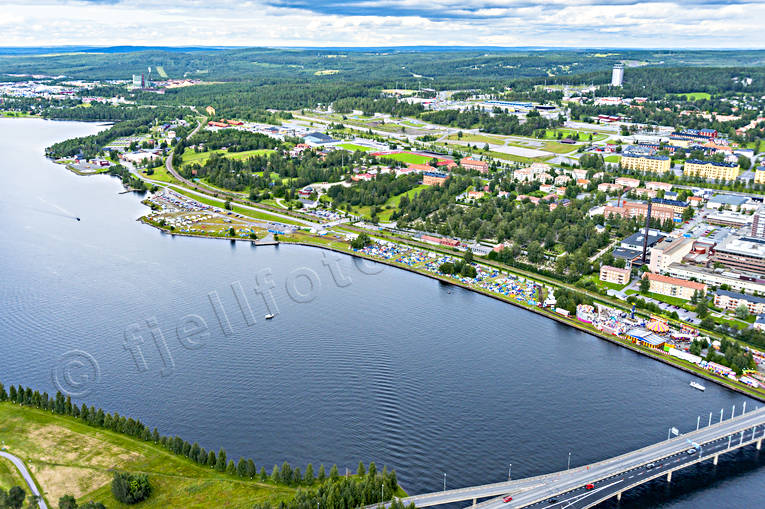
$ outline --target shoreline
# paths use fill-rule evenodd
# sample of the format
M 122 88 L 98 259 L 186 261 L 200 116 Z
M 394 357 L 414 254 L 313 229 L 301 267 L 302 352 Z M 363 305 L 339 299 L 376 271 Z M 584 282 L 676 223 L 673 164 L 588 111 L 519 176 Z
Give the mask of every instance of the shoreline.
M 708 371 L 687 366 L 666 355 L 648 350 L 616 336 L 605 334 L 591 326 L 587 325 L 576 320 L 558 315 L 543 308 L 525 305 L 481 289 L 474 288 L 458 281 L 448 279 L 438 275 L 403 265 L 399 265 L 387 260 L 381 260 L 350 250 L 346 251 L 322 244 L 303 241 L 295 241 L 280 239 L 279 244 L 297 245 L 323 249 L 379 263 L 433 279 L 443 283 L 461 287 L 466 290 L 474 292 L 534 313 L 540 316 L 552 319 L 560 324 L 575 328 L 580 331 L 622 347 L 693 375 L 717 384 L 725 388 L 765 403 L 765 395 L 749 391 L 745 388 L 734 385 L 726 379 L 719 377 Z M 248 242 L 254 246 L 258 245 L 251 239 L 224 237 L 214 237 L 199 234 L 170 232 L 145 220 L 141 217 L 139 221 L 158 230 L 164 234 L 183 236 L 195 238 L 218 239 Z

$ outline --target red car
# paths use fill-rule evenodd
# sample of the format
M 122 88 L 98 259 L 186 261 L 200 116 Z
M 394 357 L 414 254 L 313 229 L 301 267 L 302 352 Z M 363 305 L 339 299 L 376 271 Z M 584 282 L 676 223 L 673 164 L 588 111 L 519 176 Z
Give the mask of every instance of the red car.
M 508 502 L 512 501 L 512 496 L 508 496 L 510 495 L 503 497 L 503 502 L 507 503 Z
M 590 490 L 594 489 L 594 485 L 590 483 L 588 484 L 586 484 L 585 488 L 586 490 Z

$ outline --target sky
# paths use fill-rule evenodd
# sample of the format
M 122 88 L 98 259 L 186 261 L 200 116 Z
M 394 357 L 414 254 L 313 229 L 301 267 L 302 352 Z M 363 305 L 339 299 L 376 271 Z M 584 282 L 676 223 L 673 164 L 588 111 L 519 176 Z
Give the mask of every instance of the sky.
M 115 45 L 208 46 L 355 46 L 368 47 L 430 45 L 467 46 L 541 46 L 645 48 L 765 48 L 765 32 L 761 29 L 765 14 L 765 1 L 735 0 L 638 1 L 630 0 L 314 0 L 1 0 L 0 5 L 0 46 Z

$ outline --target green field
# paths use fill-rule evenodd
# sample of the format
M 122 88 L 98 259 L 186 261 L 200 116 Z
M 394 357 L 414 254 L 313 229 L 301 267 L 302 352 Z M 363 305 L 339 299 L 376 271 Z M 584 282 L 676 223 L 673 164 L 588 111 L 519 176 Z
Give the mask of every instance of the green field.
M 162 165 L 157 167 L 153 168 L 154 172 L 152 175 L 147 175 L 143 174 L 145 178 L 162 182 L 180 184 L 180 182 L 167 172 L 166 166 Z
M 10 460 L 0 457 L 0 488 L 7 490 L 14 486 L 19 486 L 27 490 L 27 485 L 16 468 Z
M 410 164 L 426 164 L 433 158 L 411 153 L 398 153 L 382 156 L 382 157 L 399 161 L 404 162 Z
M 711 99 L 711 94 L 704 92 L 687 92 L 689 93 L 673 94 L 677 97 L 686 96 L 689 100 L 694 101 L 702 99 L 707 99 L 705 100 Z
M 250 157 L 275 152 L 271 149 L 259 149 L 255 150 L 229 153 L 223 150 L 214 150 L 206 152 L 196 152 L 192 150 L 185 150 L 182 156 L 182 166 L 192 163 L 203 165 L 212 154 L 216 153 L 224 155 L 226 158 L 237 159 L 246 159 Z
M 564 138 L 568 137 L 576 141 L 589 141 L 589 134 L 593 135 L 592 141 L 601 141 L 607 139 L 608 135 L 597 133 L 593 131 L 583 130 L 561 129 L 556 129 L 552 130 L 547 130 L 545 133 L 544 139 L 551 140 L 557 139 L 557 134 L 558 132 L 562 133 L 562 137 Z
M 611 155 L 604 157 L 604 159 L 605 162 L 613 163 L 617 163 L 620 161 L 621 157 L 622 156 L 616 155 Z
M 119 503 L 111 494 L 110 485 L 113 469 L 146 473 L 154 489 L 151 498 L 137 506 L 144 509 L 172 507 L 202 508 L 208 507 L 249 508 L 256 502 L 270 501 L 276 504 L 291 497 L 294 492 L 292 488 L 243 479 L 203 467 L 187 459 L 171 453 L 160 446 L 99 428 L 90 427 L 76 419 L 9 403 L 0 403 L 0 437 L 5 443 L 8 451 L 22 458 L 40 487 L 50 507 L 57 507 L 58 499 L 65 494 L 73 494 L 79 501 L 95 500 L 103 503 L 111 509 L 129 507 Z M 9 479 L 3 469 L 4 463 L 0 463 L 0 486 Z
M 378 217 L 378 221 L 383 222 L 388 222 L 391 216 L 398 206 L 402 197 L 406 196 L 411 199 L 412 196 L 422 190 L 431 186 L 423 185 L 419 185 L 412 189 L 398 195 L 393 196 L 387 200 L 383 206 L 379 207 Z M 371 218 L 371 206 L 366 206 L 355 209 L 354 213 L 363 216 L 367 218 Z
M 463 134 L 461 138 L 458 134 L 453 134 L 446 139 L 451 140 L 457 140 L 465 142 L 480 143 L 486 143 L 499 145 L 503 145 L 506 140 L 502 138 L 487 135 Z
M 337 145 L 341 148 L 352 151 L 362 151 L 367 152 L 372 151 L 372 148 L 351 143 L 344 143 L 339 145 Z

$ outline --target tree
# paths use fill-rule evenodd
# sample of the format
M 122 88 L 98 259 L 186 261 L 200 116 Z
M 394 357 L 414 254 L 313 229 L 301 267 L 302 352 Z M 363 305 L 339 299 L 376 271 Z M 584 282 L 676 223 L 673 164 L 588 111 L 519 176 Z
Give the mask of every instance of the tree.
M 703 319 L 707 316 L 708 310 L 708 306 L 706 300 L 702 299 L 703 300 L 700 300 L 696 306 L 695 310 L 697 314 L 698 317 Z
M 247 462 L 242 458 L 240 458 L 237 464 L 236 468 L 236 472 L 240 477 L 244 477 L 247 476 L 248 470 L 247 466 Z
M 276 465 L 273 466 L 272 472 L 270 477 L 273 482 L 277 483 L 281 480 L 279 467 Z
M 357 471 L 357 475 L 360 477 L 366 476 L 365 475 L 366 473 L 364 465 L 362 461 L 360 461 L 358 465 Z
M 246 475 L 252 479 L 253 479 L 256 474 L 257 474 L 257 470 L 254 462 L 252 459 L 248 459 L 247 464 Z
M 747 319 L 749 316 L 749 310 L 747 305 L 742 303 L 735 310 L 735 315 L 739 318 L 743 320 Z
M 61 497 L 60 496 L 58 504 L 59 509 L 78 509 L 78 505 L 75 498 L 71 495 L 65 495 Z
M 85 505 L 79 506 L 79 509 L 106 509 L 106 508 L 103 503 L 98 502 L 90 501 L 83 504 Z
M 336 465 L 333 465 L 330 470 L 329 476 L 330 480 L 334 481 L 338 479 L 339 475 L 338 470 Z
M 215 462 L 216 470 L 220 472 L 225 471 L 227 464 L 226 452 L 222 447 L 219 451 L 217 459 Z
M 214 468 L 216 465 L 216 456 L 214 451 L 210 450 L 208 454 L 207 460 L 207 464 L 211 467 L 209 468 Z
M 325 481 L 326 477 L 325 468 L 323 464 L 321 464 L 319 468 L 317 477 L 318 481 L 323 483 Z
M 19 486 L 13 486 L 8 492 L 5 496 L 5 506 L 11 509 L 19 509 L 22 507 L 26 494 L 24 490 Z
M 135 474 L 115 472 L 111 487 L 112 493 L 117 500 L 125 504 L 134 504 L 144 500 L 150 496 L 152 489 L 146 474 Z
M 292 469 L 288 462 L 284 461 L 281 467 L 280 475 L 282 482 L 287 484 L 291 484 L 293 479 L 292 480 L 293 474 Z
M 235 475 L 237 473 L 237 469 L 236 465 L 233 460 L 229 460 L 229 461 L 226 468 L 226 473 L 231 475 Z
M 313 483 L 315 479 L 314 474 L 313 466 L 310 462 L 306 468 L 306 470 L 304 476 L 304 481 L 309 484 Z
M 648 278 L 644 277 L 645 278 L 642 278 L 639 284 L 639 288 L 640 292 L 641 293 L 645 294 L 649 292 L 650 288 L 650 282 Z
M 260 481 L 265 482 L 268 480 L 268 475 L 266 471 L 265 467 L 262 466 L 259 472 Z

